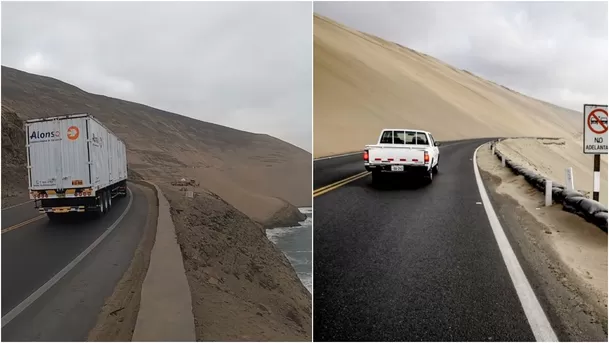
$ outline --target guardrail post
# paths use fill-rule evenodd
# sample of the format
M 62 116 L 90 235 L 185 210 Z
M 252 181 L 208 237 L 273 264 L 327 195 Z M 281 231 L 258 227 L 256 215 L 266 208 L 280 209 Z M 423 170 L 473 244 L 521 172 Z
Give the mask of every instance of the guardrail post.
M 501 158 L 502 162 L 502 166 L 505 167 L 506 165 L 506 161 L 505 156 L 502 155 Z
M 599 200 L 600 184 L 600 154 L 595 154 L 594 157 L 593 181 L 593 200 L 598 202 Z
M 574 183 L 573 172 L 572 167 L 570 167 L 565 169 L 565 185 L 567 190 L 569 191 L 573 191 L 574 189 Z
M 545 206 L 547 207 L 552 205 L 552 181 L 550 180 L 546 180 L 545 185 Z

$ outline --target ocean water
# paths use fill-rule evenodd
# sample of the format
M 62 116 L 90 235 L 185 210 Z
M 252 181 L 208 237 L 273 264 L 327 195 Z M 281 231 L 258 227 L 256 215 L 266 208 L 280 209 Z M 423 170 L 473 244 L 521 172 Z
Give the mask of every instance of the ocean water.
M 266 232 L 268 239 L 278 246 L 291 263 L 300 279 L 306 288 L 312 293 L 312 207 L 303 207 L 298 209 L 308 217 L 297 226 L 269 229 Z

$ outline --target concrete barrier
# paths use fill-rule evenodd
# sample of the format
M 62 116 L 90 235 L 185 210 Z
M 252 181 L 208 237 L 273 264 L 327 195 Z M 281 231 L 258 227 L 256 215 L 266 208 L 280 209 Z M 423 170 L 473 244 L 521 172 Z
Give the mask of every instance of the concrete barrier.
M 566 187 L 556 182 L 551 182 L 552 192 L 552 200 L 563 205 L 563 210 L 576 214 L 583 218 L 587 221 L 594 224 L 607 233 L 608 225 L 607 219 L 608 217 L 608 208 L 599 202 L 587 198 L 582 194 L 574 190 L 570 190 Z M 539 174 L 525 168 L 508 159 L 498 148 L 497 143 L 505 139 L 499 139 L 491 143 L 495 154 L 500 161 L 505 162 L 505 166 L 509 168 L 514 174 L 523 176 L 527 182 L 540 191 L 546 192 L 546 181 L 551 181 Z
M 191 294 L 183 263 L 181 251 L 177 241 L 174 225 L 171 216 L 169 203 L 158 186 L 150 183 L 156 191 L 158 203 L 158 217 L 155 241 L 151 254 L 150 263 L 142 286 L 140 306 L 132 341 L 196 341 Z

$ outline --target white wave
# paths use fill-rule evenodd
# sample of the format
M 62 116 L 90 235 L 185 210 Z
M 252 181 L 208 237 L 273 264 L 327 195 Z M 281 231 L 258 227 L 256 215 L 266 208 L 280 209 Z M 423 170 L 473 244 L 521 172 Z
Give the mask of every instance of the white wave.
M 310 259 L 306 258 L 302 259 L 296 258 L 293 257 L 288 254 L 284 253 L 284 254 L 288 259 L 293 266 L 302 265 L 308 265 L 312 263 L 312 262 Z
M 298 208 L 301 213 L 306 214 L 312 214 L 313 212 L 313 208 L 311 207 L 300 207 Z
M 271 229 L 267 229 L 266 232 L 267 238 L 273 242 L 273 243 L 277 243 L 277 240 L 280 238 L 291 234 L 297 230 L 301 230 L 303 228 L 300 226 L 297 226 L 293 227 L 277 228 Z
M 298 276 L 301 281 L 311 294 L 312 294 L 312 274 L 310 273 L 298 273 Z

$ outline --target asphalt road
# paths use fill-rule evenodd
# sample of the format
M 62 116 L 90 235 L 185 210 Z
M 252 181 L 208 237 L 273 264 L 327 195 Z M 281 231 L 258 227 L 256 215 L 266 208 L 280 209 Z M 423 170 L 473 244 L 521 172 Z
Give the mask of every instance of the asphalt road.
M 111 212 L 99 219 L 70 220 L 64 223 L 52 223 L 45 217 L 32 221 L 28 220 L 39 216 L 31 203 L 2 211 L 2 314 L 3 320 L 2 341 L 85 341 L 90 329 L 94 326 L 105 299 L 112 294 L 115 286 L 130 263 L 143 232 L 148 212 L 148 200 L 142 190 L 141 186 L 130 184 L 131 193 L 127 198 L 115 199 Z M 106 232 L 116 222 L 115 228 L 94 249 L 57 282 L 9 322 L 4 324 L 8 314 L 49 281 Z M 25 221 L 25 225 L 6 231 L 9 227 Z
M 314 341 L 321 341 L 473 341 L 535 341 L 534 337 L 503 259 L 478 192 L 472 161 L 474 150 L 488 139 L 444 143 L 440 148 L 440 172 L 429 186 L 414 182 L 390 182 L 382 188 L 372 188 L 370 175 L 314 198 L 314 236 Z M 315 161 L 315 189 L 364 170 L 361 155 Z
M 5 209 L 2 209 L 2 216 L 1 227 L 3 231 L 6 229 L 40 216 L 40 214 L 35 208 L 33 202 L 25 202 L 18 205 L 9 207 Z

